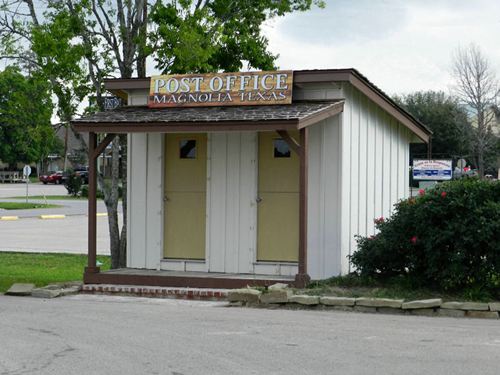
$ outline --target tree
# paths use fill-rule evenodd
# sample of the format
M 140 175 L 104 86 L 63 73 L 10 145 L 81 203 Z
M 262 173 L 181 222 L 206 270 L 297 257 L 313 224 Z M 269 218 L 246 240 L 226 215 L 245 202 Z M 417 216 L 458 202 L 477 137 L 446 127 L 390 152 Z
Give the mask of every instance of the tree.
M 43 160 L 52 149 L 57 146 L 57 138 L 50 122 L 53 107 L 48 85 L 37 76 L 25 77 L 16 68 L 8 67 L 0 75 L 0 160 L 9 164 L 9 169 L 15 169 L 17 162 L 30 163 Z
M 497 103 L 500 93 L 500 87 L 499 82 L 487 59 L 477 45 L 472 44 L 465 48 L 457 48 L 453 61 L 453 73 L 456 81 L 455 92 L 459 99 L 468 111 L 473 124 L 472 133 L 472 145 L 473 155 L 479 170 L 479 175 L 483 178 L 485 170 L 485 157 L 496 145 L 496 138 L 494 134 L 493 128 L 497 126 L 494 109 Z
M 313 4 L 324 8 L 324 2 L 320 0 L 258 0 L 254 1 L 242 0 L 201 0 L 193 1 L 181 1 L 157 2 L 152 9 L 152 18 L 155 28 L 150 34 L 150 47 L 155 55 L 156 67 L 166 73 L 173 73 L 229 71 L 239 71 L 245 62 L 248 68 L 267 70 L 276 69 L 275 61 L 278 56 L 268 51 L 268 39 L 261 34 L 261 26 L 267 19 L 277 16 L 281 16 L 291 12 L 308 10 Z
M 308 10 L 314 3 L 323 7 L 323 0 L 231 0 L 176 0 L 148 2 L 144 0 L 49 0 L 42 16 L 38 15 L 33 0 L 3 0 L 0 21 L 0 42 L 4 47 L 0 54 L 4 58 L 22 61 L 26 69 L 35 69 L 44 73 L 58 98 L 58 110 L 64 109 L 64 121 L 68 122 L 76 112 L 75 103 L 80 102 L 80 96 L 88 94 L 89 82 L 98 108 L 102 111 L 103 79 L 110 76 L 130 78 L 135 74 L 139 77 L 146 76 L 146 57 L 151 56 L 163 73 L 181 73 L 239 69 L 246 60 L 248 68 L 269 69 L 274 67 L 275 56 L 267 51 L 267 39 L 261 35 L 261 25 L 266 19 L 295 11 Z M 121 234 L 119 229 L 117 212 L 119 179 L 122 175 L 123 194 L 126 195 L 126 135 L 115 139 L 112 144 L 112 177 L 109 184 L 100 177 L 100 184 L 103 189 L 108 213 L 112 267 L 125 267 L 127 214 L 126 199 L 122 199 L 124 219 Z
M 425 92 L 417 92 L 395 98 L 395 100 L 420 121 L 429 127 L 433 131 L 432 140 L 432 154 L 440 158 L 449 158 L 456 159 L 469 156 L 470 152 L 470 142 L 471 136 L 470 125 L 468 121 L 467 113 L 460 104 L 457 99 L 447 95 L 443 92 L 427 91 Z M 415 144 L 412 148 L 412 154 L 421 157 L 426 154 L 426 145 L 422 144 Z

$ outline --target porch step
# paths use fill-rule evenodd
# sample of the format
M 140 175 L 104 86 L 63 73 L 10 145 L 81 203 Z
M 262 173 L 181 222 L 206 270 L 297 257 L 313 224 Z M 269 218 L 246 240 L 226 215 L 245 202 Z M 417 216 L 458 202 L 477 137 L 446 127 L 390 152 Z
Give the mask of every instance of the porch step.
M 188 288 L 178 287 L 166 287 L 127 285 L 103 284 L 84 284 L 81 293 L 90 294 L 130 295 L 143 297 L 160 298 L 185 299 L 192 300 L 226 300 L 228 295 L 229 289 Z

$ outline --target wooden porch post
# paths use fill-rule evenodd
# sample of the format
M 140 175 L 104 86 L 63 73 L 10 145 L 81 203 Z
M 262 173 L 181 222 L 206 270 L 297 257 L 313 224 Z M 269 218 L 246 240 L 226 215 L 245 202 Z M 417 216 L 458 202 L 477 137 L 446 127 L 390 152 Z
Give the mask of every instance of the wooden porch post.
M 310 277 L 307 272 L 307 218 L 308 214 L 307 210 L 308 188 L 308 128 L 306 127 L 300 129 L 300 145 L 299 154 L 300 158 L 299 189 L 299 242 L 298 273 L 295 278 L 295 287 L 304 287 L 309 283 Z
M 89 132 L 89 153 L 88 157 L 89 161 L 88 192 L 88 265 L 85 270 L 85 273 L 98 273 L 100 270 L 96 263 L 96 202 L 97 178 L 96 179 L 97 167 L 97 158 L 95 154 L 97 146 L 97 133 Z

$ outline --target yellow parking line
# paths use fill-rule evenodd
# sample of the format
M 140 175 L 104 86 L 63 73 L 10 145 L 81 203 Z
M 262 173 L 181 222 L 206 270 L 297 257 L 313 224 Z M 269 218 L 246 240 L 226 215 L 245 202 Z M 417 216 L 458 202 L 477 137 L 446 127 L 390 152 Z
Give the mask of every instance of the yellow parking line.
M 17 216 L 2 216 L 1 215 L 0 220 L 5 221 L 10 221 L 17 220 L 20 218 Z
M 67 216 L 65 215 L 40 215 L 40 219 L 63 219 Z

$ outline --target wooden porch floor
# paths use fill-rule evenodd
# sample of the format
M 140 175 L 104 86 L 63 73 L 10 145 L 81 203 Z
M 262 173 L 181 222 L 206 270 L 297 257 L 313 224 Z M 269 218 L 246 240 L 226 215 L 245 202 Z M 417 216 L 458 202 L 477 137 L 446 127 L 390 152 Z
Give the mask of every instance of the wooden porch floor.
M 96 273 L 84 273 L 84 284 L 106 284 L 129 285 L 144 285 L 174 287 L 213 288 L 239 288 L 249 286 L 268 286 L 279 282 L 282 283 L 293 284 L 294 277 L 270 275 L 242 274 L 220 273 L 194 272 L 188 272 L 157 270 L 153 270 L 126 268 L 122 268 Z

